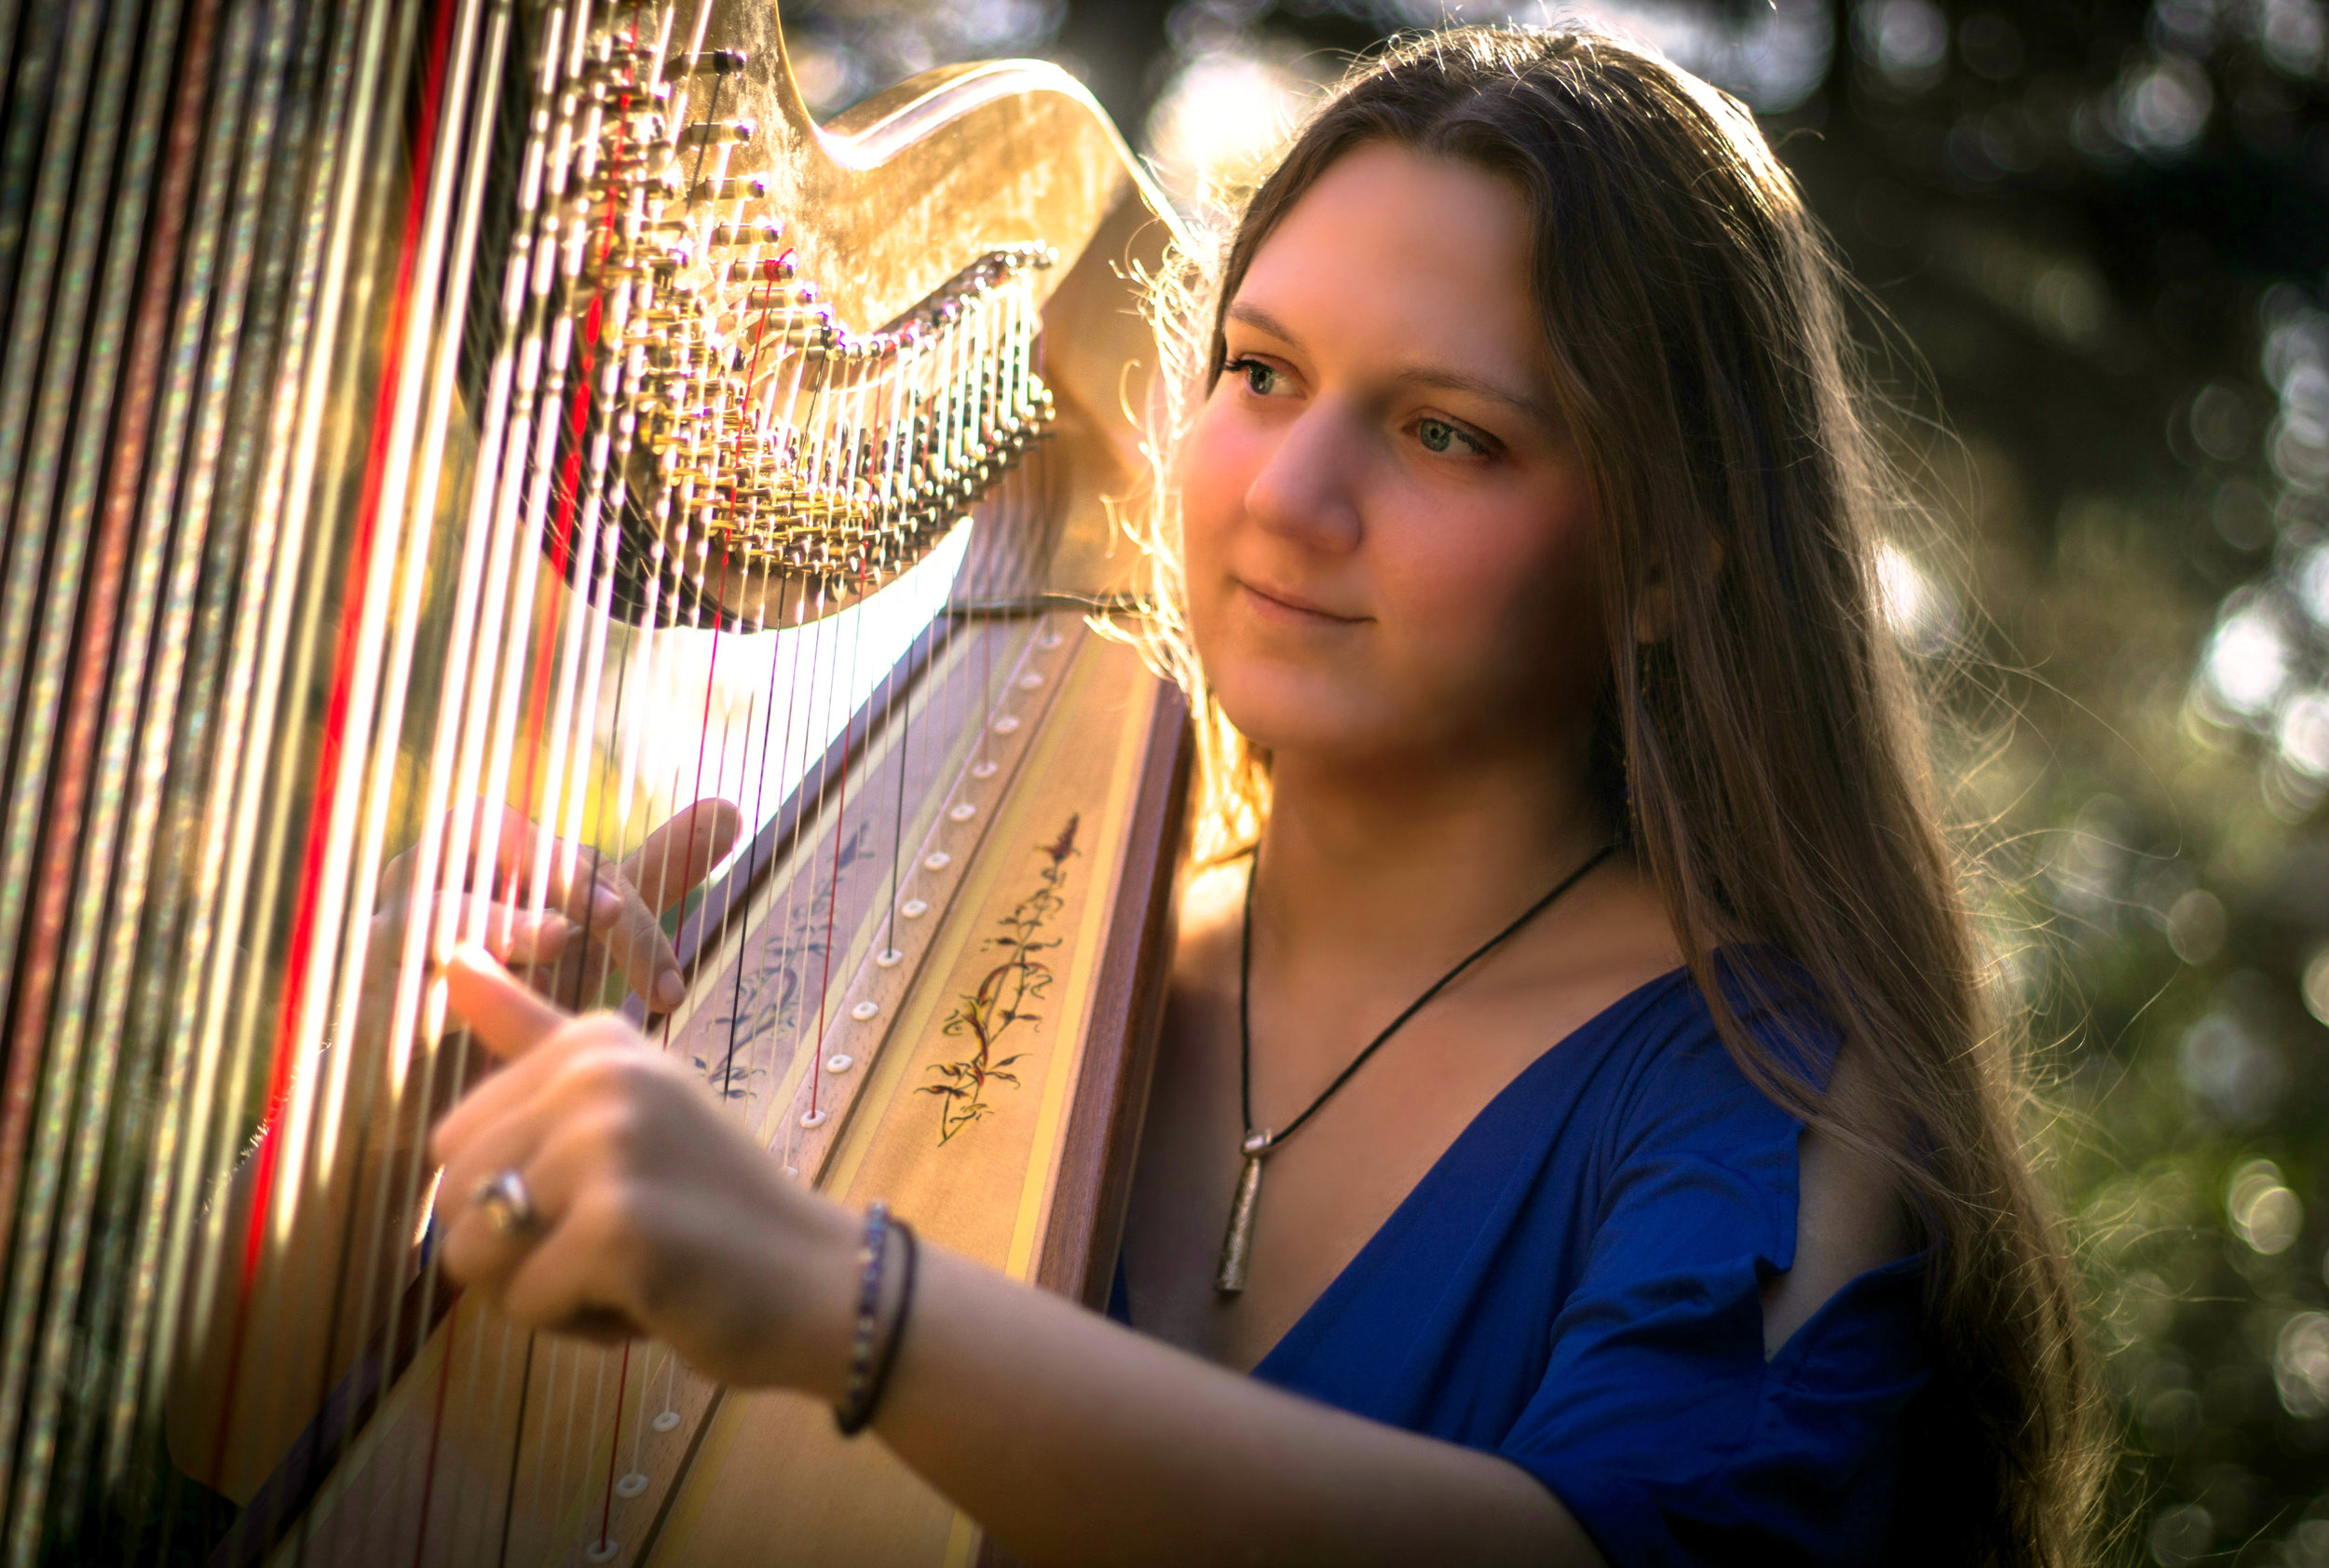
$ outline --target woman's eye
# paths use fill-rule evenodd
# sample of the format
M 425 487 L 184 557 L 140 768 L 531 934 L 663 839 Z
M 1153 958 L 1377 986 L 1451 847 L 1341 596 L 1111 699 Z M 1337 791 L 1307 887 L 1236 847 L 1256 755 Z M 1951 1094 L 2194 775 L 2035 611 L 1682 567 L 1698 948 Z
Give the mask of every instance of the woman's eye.
M 1417 422 L 1415 429 L 1417 437 L 1425 449 L 1435 454 L 1459 453 L 1463 455 L 1487 456 L 1483 443 L 1449 421 L 1425 416 Z
M 1244 380 L 1247 391 L 1257 396 L 1269 397 L 1281 390 L 1279 372 L 1264 361 L 1248 358 L 1231 360 L 1225 368 Z

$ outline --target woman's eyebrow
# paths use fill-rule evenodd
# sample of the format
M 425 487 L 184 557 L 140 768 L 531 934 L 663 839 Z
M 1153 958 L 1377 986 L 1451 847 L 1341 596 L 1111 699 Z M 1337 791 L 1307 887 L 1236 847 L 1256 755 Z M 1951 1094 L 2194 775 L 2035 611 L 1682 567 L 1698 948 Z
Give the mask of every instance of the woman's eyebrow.
M 1299 351 L 1303 346 L 1301 340 L 1278 319 L 1260 307 L 1240 301 L 1232 303 L 1224 313 L 1226 319 L 1239 321 L 1274 337 Z
M 1395 378 L 1409 385 L 1467 393 L 1505 404 L 1533 420 L 1558 424 L 1557 415 L 1545 402 L 1512 390 L 1493 381 L 1446 367 L 1423 365 L 1408 367 L 1397 372 Z

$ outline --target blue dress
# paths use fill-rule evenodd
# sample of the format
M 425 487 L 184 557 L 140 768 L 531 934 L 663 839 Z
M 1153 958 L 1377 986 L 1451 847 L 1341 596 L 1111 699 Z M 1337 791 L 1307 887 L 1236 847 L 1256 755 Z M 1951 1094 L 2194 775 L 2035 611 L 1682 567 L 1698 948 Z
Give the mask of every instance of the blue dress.
M 1346 1268 L 1254 1370 L 1256 1378 L 1365 1416 L 1506 1457 L 1539 1478 L 1576 1517 L 1614 1568 L 1752 1562 L 1867 1563 L 1882 1560 L 1896 1485 L 1903 1410 L 1927 1379 L 1919 1315 L 1920 1258 L 1907 1258 L 1854 1278 L 1766 1360 L 1759 1288 L 1794 1259 L 1800 1123 L 1754 1088 L 1732 1061 L 1693 982 L 1680 972 L 1649 983 L 1611 1006 L 1528 1067 L 1478 1114 Z M 1791 1010 L 1796 1028 L 1750 1011 L 1747 1026 L 1788 1058 L 1824 1077 L 1834 1037 L 1816 1015 Z

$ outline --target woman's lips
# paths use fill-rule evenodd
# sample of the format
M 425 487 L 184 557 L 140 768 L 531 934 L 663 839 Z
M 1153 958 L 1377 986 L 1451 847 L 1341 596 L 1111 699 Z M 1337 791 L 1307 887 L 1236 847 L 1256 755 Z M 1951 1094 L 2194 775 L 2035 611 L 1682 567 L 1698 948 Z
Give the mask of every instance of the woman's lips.
M 1368 618 L 1340 615 L 1287 590 L 1261 588 L 1242 579 L 1233 579 L 1248 594 L 1256 613 L 1268 620 L 1281 623 L 1318 627 L 1356 625 Z

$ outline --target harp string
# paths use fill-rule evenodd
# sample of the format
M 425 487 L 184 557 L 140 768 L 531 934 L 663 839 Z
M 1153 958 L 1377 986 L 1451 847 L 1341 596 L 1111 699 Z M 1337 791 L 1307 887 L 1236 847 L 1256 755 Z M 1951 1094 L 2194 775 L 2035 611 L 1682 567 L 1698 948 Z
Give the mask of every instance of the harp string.
M 212 1174 L 223 1179 L 233 1164 L 237 1125 L 252 1090 L 263 1085 L 267 1134 L 257 1142 L 249 1204 L 233 1236 L 228 1204 L 210 1203 L 201 1216 L 197 1305 L 207 1315 L 225 1279 L 242 1287 L 228 1318 L 229 1365 L 238 1371 L 249 1329 L 248 1274 L 265 1239 L 288 1136 L 282 1122 L 290 1066 L 306 1056 L 301 1036 L 320 1026 L 322 1009 L 305 1006 L 308 971 L 317 956 L 313 875 L 320 839 L 330 829 L 329 799 L 304 766 L 305 697 L 313 688 L 334 562 L 348 560 L 347 579 L 360 587 L 366 558 L 309 535 L 317 495 L 317 451 L 328 407 L 346 406 L 360 367 L 334 354 L 344 306 L 359 316 L 369 307 L 375 236 L 367 225 L 360 255 L 353 229 L 367 193 L 365 149 L 373 134 L 384 42 L 378 18 L 343 17 L 334 45 L 355 72 L 351 94 L 328 101 L 331 156 L 320 163 L 311 188 L 308 238 L 317 242 L 312 293 L 303 299 L 302 358 L 287 367 L 279 400 L 265 505 L 279 513 L 269 522 L 284 547 L 274 561 L 257 652 L 250 766 L 243 770 L 230 864 L 228 938 L 212 950 L 216 1024 L 225 1031 L 228 1066 L 213 1125 Z M 276 1005 L 269 1005 L 266 966 L 238 958 L 274 949 L 279 909 L 293 915 Z M 279 897 L 296 823 L 307 824 L 293 907 Z M 257 1042 L 263 1017 L 278 1022 L 264 1052 Z M 390 98 L 401 97 L 402 52 L 397 52 Z M 344 692 L 351 670 L 334 664 L 333 687 Z M 261 1332 L 272 1327 L 280 1307 L 267 1302 Z M 300 695 L 287 705 L 285 686 Z
M 247 562 L 228 627 L 210 788 L 198 812 L 202 839 L 194 909 L 171 1008 L 165 1142 L 176 1151 L 174 1180 L 155 1187 L 141 1228 L 141 1271 L 157 1274 L 149 1324 L 185 1324 L 183 1335 L 149 1328 L 151 1365 L 138 1399 L 143 1429 L 155 1431 L 181 1344 L 210 1333 L 226 1206 L 206 1203 L 237 1153 L 233 1128 L 249 1070 L 248 1034 L 233 1026 L 235 960 L 250 903 L 250 864 L 273 713 L 285 602 L 305 539 L 285 527 L 290 439 L 307 361 L 319 336 L 319 298 L 328 270 L 324 241 L 335 162 L 345 151 L 347 64 L 354 43 L 350 28 L 311 21 L 301 40 L 292 131 L 312 128 L 313 168 L 287 159 L 278 170 L 287 244 L 275 355 L 253 366 Z
M 7 492 L 17 503 L 9 530 L 19 555 L 8 575 L 6 610 L 0 616 L 0 669 L 7 685 L 0 690 L 0 759 L 7 755 L 32 607 L 49 587 L 39 580 L 38 549 L 53 537 L 57 555 L 77 557 L 64 566 L 65 589 L 51 601 L 61 607 L 73 605 L 81 543 L 95 531 L 89 525 L 98 507 L 98 474 L 109 466 L 105 512 L 120 512 L 120 475 L 136 471 L 127 456 L 143 443 L 135 415 L 125 420 L 119 445 L 109 450 L 102 433 L 83 424 L 59 474 L 51 449 L 34 445 L 21 488 L 16 483 L 22 402 L 11 395 L 5 429 L 11 443 Z M 99 213 L 75 210 L 61 258 L 63 300 L 41 299 L 47 286 L 34 279 L 34 293 L 19 301 L 19 333 L 26 319 L 51 326 L 61 346 L 71 346 L 77 316 L 89 312 L 86 395 L 109 402 L 122 372 L 123 326 L 130 313 L 136 247 L 116 242 L 95 290 L 83 239 L 110 204 L 98 201 Z M 149 85 L 129 115 L 127 51 L 116 25 L 95 61 L 91 98 L 96 116 L 86 133 L 98 144 L 91 169 L 102 170 L 109 150 L 126 130 L 129 143 L 119 176 L 117 232 L 134 233 L 152 191 L 154 127 L 159 120 L 158 93 Z M 116 1057 L 109 1037 L 118 1035 L 118 1001 L 109 989 L 100 989 L 85 1117 L 56 1201 L 63 1209 L 54 1221 L 69 1253 L 86 1247 L 95 1172 L 89 1168 L 112 1117 L 112 1070 Z M 35 673 L 34 701 L 22 733 L 30 782 L 12 785 L 9 834 L 0 858 L 0 948 L 13 948 L 30 879 L 25 860 L 34 842 L 18 827 L 36 822 L 56 729 L 44 721 L 39 689 L 64 671 Z M 0 1126 L 0 1256 L 5 1256 L 17 1214 L 19 1156 L 23 1152 L 34 1062 L 39 1055 L 31 1033 L 42 1023 L 38 979 L 22 996 Z M 39 1333 L 45 1347 L 33 1389 L 36 1404 L 23 1442 L 27 1470 L 14 1510 L 20 1540 L 40 1516 L 47 1420 L 39 1408 L 55 1402 L 56 1343 L 63 1316 L 52 1305 Z M 33 1221 L 20 1239 L 19 1270 L 7 1329 L 11 1372 L 32 1327 L 22 1291 L 24 1253 L 33 1250 L 32 1233 L 44 1223 L 44 1186 L 54 1169 L 42 1146 L 52 1146 L 50 1110 L 34 1134 L 32 1183 L 23 1193 Z M 74 622 L 69 609 L 51 610 L 38 645 L 44 663 Z M 70 381 L 50 388 L 34 407 L 34 441 L 72 390 Z M 13 1474 L 6 1454 L 14 1448 L 14 1427 L 0 1424 L 0 1477 Z M 82 1267 L 77 1256 L 61 1265 L 55 1288 L 70 1291 Z M 106 969 L 119 973 L 118 922 L 108 934 Z M 14 1421 L 20 1386 L 12 1377 L 3 1424 Z M 0 979 L 0 1016 L 7 1014 L 11 981 Z M 73 1009 L 60 1005 L 57 1024 L 74 1029 Z M 8 378 L 14 382 L 22 366 L 12 347 Z M 95 551 L 97 571 L 104 572 L 106 550 Z M 129 385 L 139 387 L 138 365 L 131 361 Z M 69 779 L 74 769 L 69 753 L 59 779 Z M 103 815 L 104 784 L 100 779 L 97 814 Z M 37 211 L 32 238 L 36 247 L 42 239 Z M 53 522 L 47 515 L 52 490 L 58 507 Z M 0 1490 L 0 1516 L 8 1512 L 5 1492 Z M 100 1233 L 101 1259 L 110 1236 Z M 101 1311 L 106 1281 L 100 1277 Z M 124 886 L 124 897 L 140 890 Z
M 392 789 L 393 747 L 402 726 L 415 610 L 434 518 L 435 466 L 427 450 L 416 467 L 410 460 L 425 395 L 439 406 L 450 397 L 443 360 L 429 355 L 459 150 L 457 136 L 476 13 L 470 5 L 456 41 L 452 7 L 439 7 L 431 26 L 392 295 L 388 313 L 389 352 L 379 389 L 391 416 L 376 428 L 357 523 L 358 536 L 377 539 L 349 653 L 349 623 L 345 620 L 334 690 L 347 689 L 350 662 L 356 667 L 346 763 L 326 780 L 335 784 L 333 813 L 324 824 L 324 930 L 341 929 L 338 942 L 318 939 L 317 947 L 334 950 L 342 989 L 330 1032 L 291 1064 L 290 1116 L 270 1120 L 261 1146 L 287 1145 L 276 1251 L 288 1246 L 297 1203 L 345 1203 L 330 1280 L 322 1285 L 326 1307 L 322 1364 L 311 1369 L 294 1356 L 273 1356 L 257 1402 L 263 1418 L 326 1378 L 352 1266 L 368 1284 L 369 1261 L 354 1257 L 347 1233 L 362 1221 L 352 1190 L 334 1198 L 345 1177 L 337 1159 L 337 1132 L 349 1093 L 349 1063 L 361 1053 L 352 1033 L 373 916 L 373 896 Z M 235 1337 L 246 1335 L 254 1265 L 248 1251 Z M 361 1115 L 370 1111 L 370 1078 L 358 1089 Z M 396 618 L 387 615 L 392 579 L 401 606 Z M 417 467 L 418 487 L 408 494 L 403 479 Z M 281 1075 L 285 1043 L 279 1038 L 275 1071 Z M 326 1055 L 321 1045 L 335 1037 L 346 1048 Z M 255 1201 L 249 1221 L 255 1228 L 266 1210 Z M 400 581 L 389 574 L 401 554 L 405 567 Z M 329 979 L 329 963 L 318 962 L 318 979 Z M 229 1383 L 229 1411 L 240 1391 Z M 361 793 L 364 821 L 353 822 Z

